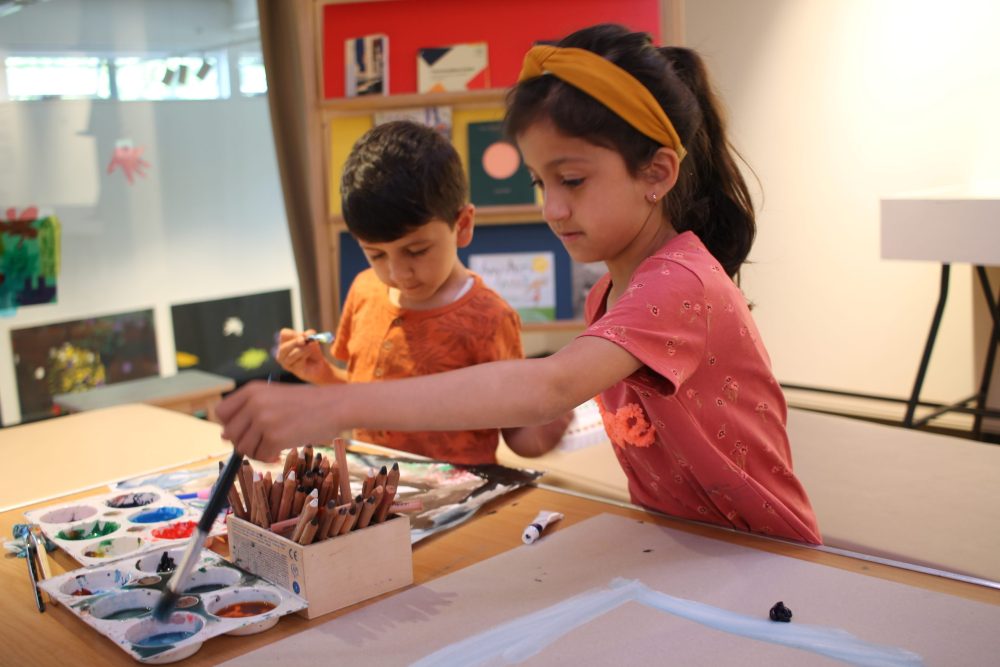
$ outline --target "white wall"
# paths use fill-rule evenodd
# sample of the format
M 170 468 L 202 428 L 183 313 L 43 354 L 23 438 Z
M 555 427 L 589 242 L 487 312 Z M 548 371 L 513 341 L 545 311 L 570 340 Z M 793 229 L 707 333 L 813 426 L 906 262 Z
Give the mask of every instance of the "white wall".
M 266 98 L 235 98 L 227 100 L 192 102 L 55 101 L 0 104 L 0 210 L 36 204 L 57 214 L 62 224 L 62 262 L 57 304 L 19 308 L 14 317 L 0 318 L 0 407 L 5 425 L 20 419 L 9 333 L 13 329 L 152 307 L 155 312 L 161 374 L 176 371 L 169 305 L 281 289 L 292 289 L 297 320 L 297 280 L 287 229 Z M 52 0 L 0 19 L 0 43 L 8 50 L 80 48 L 114 53 L 118 49 L 170 49 L 210 37 L 217 47 L 234 17 L 227 2 L 171 1 L 148 2 Z M 105 173 L 117 139 L 129 139 L 145 149 L 143 156 L 151 166 L 129 186 L 121 172 Z
M 938 293 L 939 267 L 928 263 L 880 260 L 879 197 L 939 186 L 1000 180 L 1000 124 L 996 121 L 1000 94 L 1000 3 L 990 1 L 868 0 L 697 0 L 686 3 L 686 43 L 704 55 L 728 108 L 734 141 L 763 183 L 758 239 L 745 272 L 744 290 L 757 305 L 755 312 L 780 381 L 900 396 L 910 392 Z M 973 366 L 972 313 L 973 286 L 969 266 L 954 267 L 951 294 L 925 386 L 924 399 L 950 402 L 974 393 L 978 384 Z

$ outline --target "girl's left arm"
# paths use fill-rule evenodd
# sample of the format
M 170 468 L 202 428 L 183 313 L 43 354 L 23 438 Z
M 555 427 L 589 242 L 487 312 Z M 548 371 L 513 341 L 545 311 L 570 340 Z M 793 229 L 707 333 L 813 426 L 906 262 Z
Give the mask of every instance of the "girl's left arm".
M 580 336 L 554 355 L 545 358 L 490 362 L 439 374 L 385 382 L 316 386 L 266 384 L 258 382 L 248 384 L 222 401 L 215 411 L 224 425 L 223 437 L 232 441 L 238 451 L 257 460 L 274 461 L 283 449 L 306 444 L 328 442 L 346 429 L 355 428 L 401 431 L 434 430 L 465 430 L 542 425 L 550 422 L 637 370 L 642 363 L 618 345 L 592 336 Z

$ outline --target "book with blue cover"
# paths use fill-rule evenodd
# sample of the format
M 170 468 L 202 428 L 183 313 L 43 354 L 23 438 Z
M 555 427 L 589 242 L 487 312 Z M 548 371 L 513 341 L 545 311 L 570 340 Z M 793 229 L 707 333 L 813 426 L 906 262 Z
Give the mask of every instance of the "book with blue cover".
M 389 94 L 388 48 L 388 36 L 380 33 L 345 40 L 345 97 L 352 97 L 368 95 Z

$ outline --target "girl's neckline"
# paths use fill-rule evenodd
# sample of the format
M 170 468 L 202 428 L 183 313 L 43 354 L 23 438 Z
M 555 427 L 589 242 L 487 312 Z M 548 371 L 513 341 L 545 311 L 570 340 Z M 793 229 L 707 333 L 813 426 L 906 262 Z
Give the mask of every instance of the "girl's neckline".
M 634 276 L 637 271 L 641 268 L 646 261 L 664 254 L 670 246 L 683 241 L 688 240 L 692 237 L 697 238 L 692 231 L 688 230 L 674 235 L 661 245 L 657 250 L 646 257 L 638 264 L 632 274 Z M 595 314 L 594 322 L 609 311 L 608 299 L 614 286 L 613 281 L 609 271 L 602 279 L 604 284 L 598 308 Z M 626 283 L 631 283 L 631 275 Z

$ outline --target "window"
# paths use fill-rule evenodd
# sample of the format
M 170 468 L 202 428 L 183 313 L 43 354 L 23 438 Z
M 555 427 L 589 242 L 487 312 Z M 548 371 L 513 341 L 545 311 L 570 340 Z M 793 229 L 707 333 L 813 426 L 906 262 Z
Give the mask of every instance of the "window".
M 111 96 L 109 67 L 106 60 L 98 57 L 56 56 L 7 56 L 5 60 L 7 98 L 11 100 L 68 99 L 106 99 Z
M 9 56 L 4 59 L 6 79 L 6 99 L 17 101 L 48 99 L 116 99 L 125 101 L 142 100 L 205 100 L 224 99 L 230 97 L 230 81 L 228 59 L 225 51 L 215 51 L 204 55 L 173 57 L 153 57 L 143 56 L 108 58 L 97 56 L 48 55 L 44 56 Z M 0 89 L 0 99 L 4 99 L 4 91 Z
M 194 56 L 158 58 L 123 57 L 115 59 L 115 79 L 119 100 L 200 100 L 229 98 L 229 83 L 224 53 L 204 58 Z
M 240 94 L 246 96 L 250 96 L 266 94 L 267 90 L 267 84 L 262 55 L 258 54 L 241 54 L 238 59 L 239 84 Z

